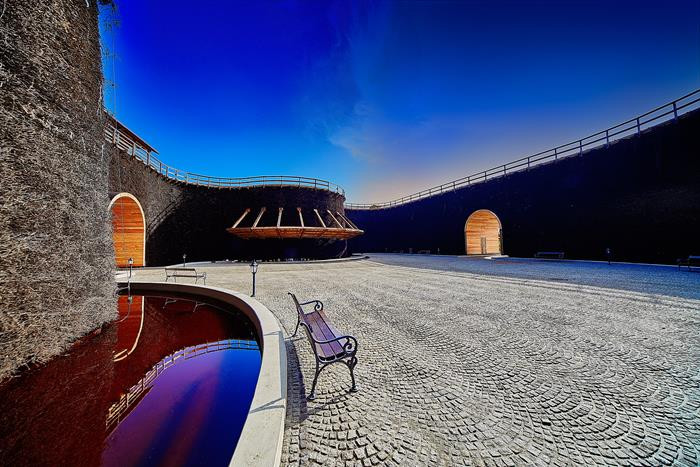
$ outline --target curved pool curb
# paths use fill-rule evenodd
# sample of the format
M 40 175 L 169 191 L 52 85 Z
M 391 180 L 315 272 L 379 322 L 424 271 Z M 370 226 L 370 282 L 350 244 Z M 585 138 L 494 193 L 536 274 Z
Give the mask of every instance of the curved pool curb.
M 285 422 L 287 398 L 287 373 L 286 350 L 283 331 L 277 319 L 268 308 L 249 296 L 226 289 L 211 286 L 158 282 L 131 282 L 132 293 L 169 292 L 199 295 L 229 304 L 241 310 L 254 324 L 260 340 L 262 354 L 260 371 L 254 394 L 245 424 L 229 466 L 276 466 L 280 464 Z M 122 282 L 119 286 L 127 286 Z

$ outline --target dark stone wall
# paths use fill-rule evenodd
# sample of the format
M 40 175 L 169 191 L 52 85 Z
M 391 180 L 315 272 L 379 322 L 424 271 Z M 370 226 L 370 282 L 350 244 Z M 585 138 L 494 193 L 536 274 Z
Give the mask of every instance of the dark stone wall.
M 21 366 L 45 361 L 64 350 L 75 338 L 116 316 L 113 273 L 114 264 L 110 222 L 105 208 L 108 186 L 108 157 L 102 153 L 104 118 L 102 108 L 102 76 L 96 3 L 82 0 L 55 0 L 49 1 L 3 1 L 0 23 L 0 380 Z
M 490 209 L 502 222 L 504 253 L 513 256 L 530 257 L 538 251 L 564 251 L 569 258 L 603 259 L 605 248 L 610 247 L 616 260 L 639 262 L 672 263 L 679 257 L 700 253 L 700 111 L 695 111 L 672 122 L 647 130 L 640 135 L 573 157 L 398 207 L 378 210 L 347 210 L 347 216 L 365 230 L 365 235 L 350 241 L 350 249 L 355 252 L 415 251 L 425 249 L 446 254 L 465 254 L 464 229 L 467 217 L 477 209 Z
M 297 207 L 302 207 L 306 226 L 317 225 L 312 209 L 317 208 L 322 214 L 326 208 L 343 213 L 344 196 L 325 190 L 296 187 L 264 187 L 224 189 L 190 185 L 168 181 L 139 160 L 113 148 L 114 153 L 110 170 L 110 193 L 129 192 L 141 202 L 146 218 L 146 265 L 152 267 L 182 262 L 182 254 L 186 252 L 188 261 L 203 261 L 227 259 L 328 258 L 340 256 L 346 252 L 346 241 L 303 239 L 296 240 L 290 239 L 242 240 L 227 232 L 247 207 L 252 209 L 239 227 L 250 227 L 262 206 L 267 208 L 259 226 L 276 226 L 278 207 L 284 207 L 282 225 L 299 225 Z M 333 225 L 329 214 L 323 214 L 326 225 Z

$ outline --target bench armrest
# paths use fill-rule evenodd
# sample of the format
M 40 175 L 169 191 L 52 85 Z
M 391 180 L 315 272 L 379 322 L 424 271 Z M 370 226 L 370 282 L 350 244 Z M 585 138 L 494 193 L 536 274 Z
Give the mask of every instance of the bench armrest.
M 324 307 L 323 308 L 323 303 L 319 300 L 313 300 L 302 303 L 298 304 L 303 307 L 303 306 L 314 303 L 314 311 L 322 311 Z
M 313 333 L 310 333 L 311 338 L 315 344 L 328 344 L 333 342 L 337 342 L 344 339 L 347 341 L 342 345 L 345 351 L 349 353 L 355 353 L 357 349 L 358 344 L 356 338 L 352 336 L 348 335 L 341 336 L 328 340 L 317 340 L 313 335 Z

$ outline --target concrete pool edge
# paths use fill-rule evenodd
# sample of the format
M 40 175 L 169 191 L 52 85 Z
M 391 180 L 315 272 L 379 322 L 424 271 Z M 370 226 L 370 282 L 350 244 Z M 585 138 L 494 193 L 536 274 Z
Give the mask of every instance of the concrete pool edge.
M 240 309 L 254 324 L 260 338 L 262 354 L 260 371 L 254 394 L 245 424 L 230 463 L 231 466 L 279 466 L 281 457 L 287 401 L 287 372 L 286 349 L 283 332 L 278 320 L 269 309 L 253 298 L 231 290 L 211 286 L 158 282 L 131 282 L 131 291 L 136 293 L 159 292 L 169 292 L 193 294 L 218 300 Z M 122 282 L 119 286 L 127 286 Z

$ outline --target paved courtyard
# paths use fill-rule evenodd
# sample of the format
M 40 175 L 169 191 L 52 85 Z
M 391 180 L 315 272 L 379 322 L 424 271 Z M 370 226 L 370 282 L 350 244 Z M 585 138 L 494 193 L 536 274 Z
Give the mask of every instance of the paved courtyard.
M 350 382 L 346 367 L 338 364 L 321 373 L 315 402 L 304 400 L 313 378 L 313 356 L 305 337 L 288 338 L 289 374 L 289 399 L 282 465 L 499 465 L 546 464 L 699 465 L 700 452 L 700 274 L 667 270 L 639 269 L 601 271 L 587 263 L 551 263 L 538 272 L 542 264 L 499 266 L 492 262 L 464 258 L 379 255 L 370 260 L 323 264 L 262 264 L 258 273 L 257 298 L 279 317 L 289 336 L 297 320 L 287 291 L 294 291 L 301 300 L 321 299 L 328 315 L 338 328 L 359 338 L 358 393 L 347 393 Z M 248 293 L 251 285 L 248 265 L 198 267 L 209 275 L 206 283 Z M 164 280 L 161 269 L 138 271 L 137 280 Z

